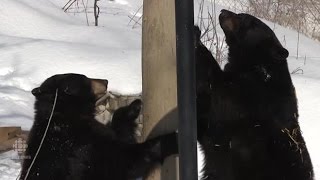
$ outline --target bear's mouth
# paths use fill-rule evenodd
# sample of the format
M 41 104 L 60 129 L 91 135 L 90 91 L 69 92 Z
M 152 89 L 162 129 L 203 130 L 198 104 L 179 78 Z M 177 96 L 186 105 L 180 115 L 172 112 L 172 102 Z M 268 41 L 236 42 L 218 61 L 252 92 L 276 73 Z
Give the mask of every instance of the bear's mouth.
M 108 83 L 108 81 L 107 80 L 99 79 L 90 79 L 91 81 L 91 85 L 92 91 L 94 95 L 96 98 L 97 99 L 101 98 L 103 96 L 107 93 Z
M 221 27 L 225 33 L 232 32 L 236 30 L 239 25 L 239 21 L 236 14 L 230 11 L 223 9 L 220 14 L 219 17 L 219 22 Z

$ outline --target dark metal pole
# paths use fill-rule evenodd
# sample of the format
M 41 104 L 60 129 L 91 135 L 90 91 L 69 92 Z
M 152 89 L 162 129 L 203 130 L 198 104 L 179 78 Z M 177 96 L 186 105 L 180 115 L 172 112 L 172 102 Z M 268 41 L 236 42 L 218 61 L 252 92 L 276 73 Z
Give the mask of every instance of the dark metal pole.
M 179 174 L 180 180 L 198 180 L 197 163 L 197 133 L 196 110 L 196 98 L 195 75 L 194 46 L 193 38 L 194 38 L 193 32 L 194 22 L 194 9 L 193 0 L 175 0 L 176 20 L 176 24 L 177 70 L 177 81 L 179 124 Z

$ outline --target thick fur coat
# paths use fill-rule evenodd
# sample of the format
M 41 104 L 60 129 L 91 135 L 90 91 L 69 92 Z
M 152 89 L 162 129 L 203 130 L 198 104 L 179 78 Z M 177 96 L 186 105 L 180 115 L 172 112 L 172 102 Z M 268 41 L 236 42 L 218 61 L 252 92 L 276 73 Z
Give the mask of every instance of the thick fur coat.
M 298 121 L 298 116 L 297 100 L 294 87 L 289 72 L 287 62 L 288 52 L 280 43 L 273 31 L 264 23 L 258 19 L 248 14 L 237 14 L 223 9 L 219 17 L 220 24 L 225 34 L 229 49 L 228 62 L 222 71 L 212 56 L 208 55 L 209 51 L 203 46 L 195 46 L 202 49 L 202 53 L 196 53 L 196 61 L 207 64 L 197 65 L 197 71 L 207 72 L 208 76 L 206 82 L 201 82 L 205 78 L 198 78 L 197 86 L 207 83 L 207 91 L 205 95 L 210 97 L 210 102 L 206 99 L 197 99 L 199 113 L 198 118 L 199 129 L 198 138 L 205 155 L 205 162 L 202 179 L 209 180 L 313 180 L 313 169 L 311 161 Z M 205 114 L 201 114 L 202 105 L 206 107 Z M 197 96 L 201 97 L 204 91 L 197 91 Z M 198 37 L 198 45 L 201 43 Z
M 61 74 L 50 77 L 39 87 L 31 91 L 36 98 L 35 107 L 35 120 L 28 139 L 28 147 L 25 155 L 32 158 L 24 160 L 20 179 L 24 179 L 29 168 L 31 168 L 27 180 L 89 180 L 93 179 L 116 180 L 127 180 L 142 176 L 151 168 L 154 163 L 162 161 L 160 141 L 163 137 L 147 141 L 141 144 L 136 144 L 136 140 L 133 138 L 136 126 L 134 121 L 138 117 L 141 107 L 141 100 L 136 100 L 129 105 L 121 108 L 115 111 L 112 122 L 106 125 L 102 125 L 94 119 L 95 109 L 95 102 L 107 89 L 108 82 L 104 80 L 86 78 L 86 76 L 77 74 Z M 46 128 L 54 104 L 55 94 L 58 89 L 57 100 L 49 128 L 42 145 L 33 165 L 30 166 L 38 149 Z

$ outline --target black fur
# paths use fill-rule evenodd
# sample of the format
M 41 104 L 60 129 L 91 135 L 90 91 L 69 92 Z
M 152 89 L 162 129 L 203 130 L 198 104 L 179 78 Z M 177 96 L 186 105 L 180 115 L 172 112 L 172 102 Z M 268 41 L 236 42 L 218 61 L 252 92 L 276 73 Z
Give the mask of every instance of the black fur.
M 198 135 L 197 133 L 199 143 L 202 144 L 202 141 L 205 136 L 206 131 L 203 130 L 207 128 L 211 105 L 211 98 L 210 100 L 211 92 L 211 87 L 212 77 L 220 76 L 212 73 L 217 72 L 214 68 L 220 69 L 219 65 L 216 63 L 214 58 L 209 50 L 205 46 L 201 41 L 201 32 L 198 26 L 194 26 L 194 40 L 195 50 L 196 72 L 196 93 L 197 99 L 196 97 L 197 109 L 197 119 Z
M 226 36 L 226 41 L 229 47 L 229 58 L 224 70 L 218 69 L 213 66 L 209 68 L 214 72 L 209 77 L 211 86 L 210 91 L 210 112 L 207 119 L 208 124 L 197 131 L 204 131 L 203 135 L 199 141 L 205 154 L 204 180 L 305 180 L 312 180 L 314 172 L 306 145 L 301 133 L 298 120 L 297 100 L 287 64 L 288 51 L 281 45 L 273 31 L 259 19 L 247 14 L 236 14 L 223 9 L 219 17 L 220 24 Z M 196 60 L 208 61 L 216 63 L 212 57 L 197 54 Z M 205 68 L 199 70 L 209 71 Z
M 139 100 L 134 100 L 130 105 L 123 107 L 121 107 L 114 112 L 112 119 L 111 126 L 117 135 L 117 138 L 123 142 L 130 143 L 136 143 L 136 140 L 135 136 L 137 125 L 135 121 L 137 118 L 140 112 L 141 108 L 141 101 Z
M 85 180 L 94 179 L 117 180 L 125 180 L 143 176 L 155 162 L 159 162 L 162 160 L 159 142 L 168 136 L 153 139 L 141 144 L 136 144 L 132 134 L 135 130 L 134 120 L 138 117 L 141 107 L 141 100 L 136 100 L 128 106 L 118 109 L 115 113 L 112 124 L 103 125 L 99 123 L 94 119 L 95 107 L 95 102 L 99 92 L 93 89 L 92 81 L 100 83 L 100 89 L 107 84 L 102 80 L 94 80 L 78 74 L 61 74 L 47 79 L 39 88 L 35 88 L 32 92 L 36 97 L 35 110 L 35 121 L 29 135 L 26 155 L 32 158 L 24 160 L 20 179 L 24 179 L 31 162 L 34 157 L 44 133 L 53 105 L 56 89 L 58 89 L 58 95 L 57 102 L 49 129 L 43 144 L 28 177 L 28 180 Z

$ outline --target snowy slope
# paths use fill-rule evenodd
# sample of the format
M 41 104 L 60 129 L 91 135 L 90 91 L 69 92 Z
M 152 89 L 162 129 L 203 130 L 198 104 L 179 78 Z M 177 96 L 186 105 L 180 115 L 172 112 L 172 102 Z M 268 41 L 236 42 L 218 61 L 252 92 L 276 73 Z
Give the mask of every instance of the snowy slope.
M 75 16 L 71 14 L 64 13 L 61 9 L 65 1 L 58 1 L 38 0 L 36 3 L 32 0 L 0 0 L 0 105 L 0 126 L 17 125 L 22 126 L 23 129 L 28 129 L 32 126 L 34 97 L 29 92 L 48 77 L 54 74 L 71 72 L 85 74 L 90 77 L 109 79 L 109 90 L 116 91 L 123 94 L 136 94 L 141 92 L 141 54 L 140 42 L 141 36 L 141 29 L 133 29 L 128 24 L 129 20 L 128 16 L 134 14 L 134 9 L 138 9 L 135 4 L 133 5 L 124 1 L 105 2 L 108 10 L 111 14 L 101 14 L 101 27 L 87 26 L 83 16 Z M 4 155 L 0 155 L 0 179 L 15 179 L 19 171 L 20 165 L 15 161 L 11 160 L 15 152 L 9 152 Z M 135 1 L 132 2 L 139 4 Z
M 286 41 L 281 40 L 283 45 L 289 50 L 290 54 L 288 61 L 291 72 L 300 67 L 303 71 L 303 74 L 299 73 L 292 75 L 293 82 L 295 86 L 298 99 L 299 116 L 299 120 L 302 132 L 305 139 L 314 167 L 316 179 L 320 179 L 320 146 L 319 142 L 320 136 L 319 132 L 320 124 L 320 98 L 319 94 L 320 90 L 320 43 L 312 40 L 304 36 L 300 36 L 300 40 L 299 47 L 297 47 L 297 32 L 292 31 L 285 29 L 281 27 L 276 27 L 275 32 L 278 36 L 279 39 L 284 39 L 285 36 Z M 296 52 L 298 48 L 299 55 L 297 59 Z
M 131 13 L 121 9 L 124 3 L 118 3 L 114 2 L 110 5 L 119 7 L 114 7 L 113 11 L 121 11 L 124 15 L 114 16 L 107 16 L 101 15 L 100 19 L 111 24 L 107 27 L 102 27 L 86 26 L 84 20 L 79 17 L 67 14 L 62 11 L 60 7 L 47 0 L 40 0 L 35 3 L 31 0 L 1 0 L 0 5 L 0 88 L 0 101 L 2 105 L 0 108 L 0 125 L 21 124 L 24 129 L 29 129 L 32 123 L 33 111 L 33 98 L 30 93 L 31 89 L 37 86 L 48 77 L 54 74 L 72 72 L 85 74 L 90 77 L 101 78 L 107 78 L 110 83 L 110 90 L 116 91 L 126 94 L 135 94 L 141 92 L 140 53 L 140 38 L 141 40 L 140 30 L 136 30 L 127 25 Z
M 37 3 L 33 0 L 0 0 L 0 7 L 0 126 L 15 125 L 21 126 L 25 129 L 29 129 L 32 124 L 34 99 L 30 92 L 31 89 L 37 86 L 45 79 L 53 74 L 70 72 L 85 74 L 90 77 L 109 79 L 109 89 L 124 94 L 135 94 L 141 92 L 141 26 L 137 25 L 133 28 L 130 18 L 142 5 L 142 0 L 127 0 L 99 1 L 101 10 L 98 27 L 93 27 L 92 1 L 89 0 L 88 9 L 90 26 L 86 26 L 86 18 L 81 8 L 71 9 L 69 13 L 65 13 L 60 9 L 68 1 L 62 0 L 37 0 Z M 289 64 L 291 72 L 298 68 L 303 69 L 303 74 L 292 74 L 299 101 L 300 124 L 310 152 L 318 180 L 320 177 L 320 146 L 317 142 L 320 137 L 316 130 L 320 128 L 319 116 L 320 99 L 319 95 L 320 89 L 320 43 L 300 35 L 299 46 L 298 50 L 299 54 L 297 59 L 297 32 L 267 22 L 275 31 L 282 43 L 290 52 Z M 19 163 L 10 159 L 15 153 L 10 151 L 4 155 L 0 155 L 0 179 L 15 179 L 19 169 Z M 198 11 L 199 0 L 195 0 L 195 10 Z M 217 7 L 216 12 L 220 11 L 221 7 Z M 219 28 L 219 36 L 223 34 Z M 141 17 L 141 10 L 137 15 Z

